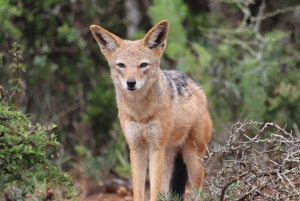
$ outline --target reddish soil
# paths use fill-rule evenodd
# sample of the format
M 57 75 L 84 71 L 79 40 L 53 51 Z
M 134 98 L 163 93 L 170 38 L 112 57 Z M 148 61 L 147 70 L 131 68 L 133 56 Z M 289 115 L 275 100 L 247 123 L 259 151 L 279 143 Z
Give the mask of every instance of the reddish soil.
M 124 186 L 120 186 L 115 192 L 94 192 L 94 193 L 87 196 L 80 194 L 79 199 L 79 200 L 86 201 L 133 201 L 133 198 L 131 190 L 128 190 L 128 188 Z
M 78 197 L 80 201 L 133 201 L 132 186 L 132 181 L 129 179 L 121 178 L 116 175 L 111 175 L 111 177 L 102 182 L 100 182 L 96 183 L 86 179 L 78 179 L 79 174 L 75 176 L 73 173 L 73 178 L 74 178 L 78 177 L 75 180 L 75 185 L 80 193 Z M 147 183 L 146 186 L 146 199 L 147 201 L 150 197 L 149 183 Z M 190 188 L 188 184 L 186 193 L 190 191 Z M 184 200 L 188 200 L 189 195 L 186 195 Z
M 133 201 L 132 190 L 132 184 L 130 180 L 123 179 L 117 178 L 110 178 L 106 180 L 104 181 L 106 182 L 98 182 L 98 184 L 85 179 L 79 179 L 75 181 L 75 184 L 77 188 L 80 193 L 78 197 L 80 201 Z
M 91 192 L 87 192 L 86 189 L 82 190 L 79 189 L 81 193 L 80 194 L 78 198 L 82 201 L 133 201 L 132 188 L 132 186 L 131 181 L 123 181 L 119 179 L 113 179 L 119 183 L 109 181 L 104 184 L 101 183 L 100 185 L 107 185 L 103 188 L 104 187 L 100 188 L 87 188 L 92 190 L 89 191 Z M 146 200 L 150 199 L 150 195 L 149 184 L 147 184 L 146 187 Z M 185 200 L 187 201 L 189 196 L 187 194 L 184 199 Z M 190 190 L 189 186 L 188 185 L 186 193 Z
M 125 196 L 119 195 L 115 193 L 99 193 L 101 194 L 97 194 L 89 196 L 83 199 L 83 201 L 133 201 L 133 197 L 131 196 Z

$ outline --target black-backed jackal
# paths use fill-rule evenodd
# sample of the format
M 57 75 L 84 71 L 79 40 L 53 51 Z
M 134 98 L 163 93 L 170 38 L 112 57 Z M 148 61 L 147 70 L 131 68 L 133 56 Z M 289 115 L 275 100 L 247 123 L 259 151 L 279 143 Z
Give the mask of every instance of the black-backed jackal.
M 111 71 L 111 77 L 116 90 L 116 98 L 120 123 L 130 149 L 130 156 L 132 169 L 134 201 L 144 201 L 144 196 L 147 165 L 149 155 L 149 168 L 151 201 L 156 201 L 158 193 L 162 190 L 166 191 L 171 190 L 183 196 L 187 179 L 188 179 L 192 187 L 201 188 L 204 176 L 204 168 L 197 156 L 203 157 L 206 153 L 206 144 L 210 141 L 212 130 L 212 125 L 209 113 L 207 109 L 207 101 L 204 92 L 189 78 L 183 73 L 176 71 L 165 71 L 160 69 L 160 59 L 166 46 L 166 40 L 168 32 L 168 21 L 161 21 L 150 30 L 143 39 L 134 41 L 123 40 L 99 26 L 93 24 L 90 28 L 104 55 L 108 61 Z

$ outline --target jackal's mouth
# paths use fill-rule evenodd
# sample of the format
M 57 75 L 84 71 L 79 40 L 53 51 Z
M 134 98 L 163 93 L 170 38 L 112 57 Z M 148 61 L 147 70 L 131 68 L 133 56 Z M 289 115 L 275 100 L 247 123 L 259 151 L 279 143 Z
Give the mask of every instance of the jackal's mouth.
M 130 91 L 134 91 L 138 89 L 137 88 L 126 88 Z

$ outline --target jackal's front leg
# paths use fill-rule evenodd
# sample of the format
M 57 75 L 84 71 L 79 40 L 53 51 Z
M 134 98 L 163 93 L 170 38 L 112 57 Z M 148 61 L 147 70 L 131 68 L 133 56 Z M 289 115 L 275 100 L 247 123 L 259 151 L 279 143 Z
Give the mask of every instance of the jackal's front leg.
M 139 147 L 131 147 L 130 150 L 130 155 L 132 171 L 133 183 L 133 189 L 134 201 L 144 201 L 145 189 L 146 170 L 147 168 L 147 150 L 146 146 L 143 146 Z
M 150 201 L 157 201 L 157 197 L 160 190 L 161 190 L 163 173 L 164 171 L 164 163 L 165 151 L 165 147 L 156 148 L 150 147 L 149 150 L 149 164 L 150 184 L 151 190 L 150 188 L 151 196 Z

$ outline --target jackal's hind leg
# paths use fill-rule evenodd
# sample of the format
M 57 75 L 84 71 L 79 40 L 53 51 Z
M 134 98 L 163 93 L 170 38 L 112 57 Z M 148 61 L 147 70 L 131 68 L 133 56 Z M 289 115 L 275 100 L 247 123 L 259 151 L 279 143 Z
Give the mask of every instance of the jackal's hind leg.
M 206 146 L 204 142 L 200 143 L 193 139 L 193 137 L 188 137 L 186 142 L 183 146 L 182 149 L 183 159 L 187 166 L 188 176 L 189 181 L 192 187 L 199 189 L 201 188 L 203 183 L 204 177 L 204 168 L 202 163 L 199 157 L 204 157 L 206 153 Z

